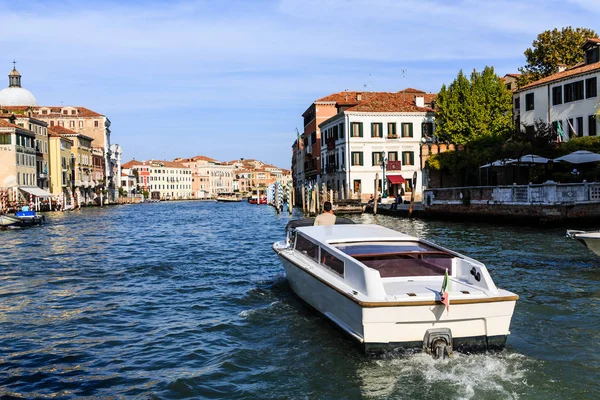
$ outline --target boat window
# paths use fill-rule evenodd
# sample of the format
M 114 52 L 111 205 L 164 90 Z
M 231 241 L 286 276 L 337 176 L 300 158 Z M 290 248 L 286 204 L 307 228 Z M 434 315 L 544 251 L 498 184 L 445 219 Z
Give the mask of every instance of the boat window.
M 329 252 L 322 248 L 321 249 L 321 264 L 326 267 L 339 274 L 343 276 L 344 274 L 344 262 Z
M 296 250 L 302 253 L 315 260 L 318 260 L 318 254 L 319 246 L 313 243 L 301 235 L 297 235 L 296 240 Z
M 368 267 L 377 270 L 382 278 L 391 277 L 436 276 L 445 275 L 446 268 L 451 275 L 452 261 L 455 255 L 418 242 L 404 242 L 382 243 L 357 243 L 340 245 L 336 246 L 342 251 Z

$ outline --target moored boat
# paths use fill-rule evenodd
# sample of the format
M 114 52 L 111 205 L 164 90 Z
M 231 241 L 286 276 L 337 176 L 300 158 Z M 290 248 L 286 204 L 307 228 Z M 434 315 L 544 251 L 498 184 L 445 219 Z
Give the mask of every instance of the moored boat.
M 219 202 L 241 202 L 242 200 L 240 196 L 239 196 L 235 193 L 220 193 L 215 199 Z
M 600 231 L 591 231 L 571 230 L 567 230 L 567 234 L 566 236 L 577 240 L 582 243 L 590 250 L 596 254 L 600 256 Z
M 362 346 L 366 352 L 394 349 L 418 348 L 435 356 L 451 355 L 453 349 L 468 351 L 498 350 L 504 348 L 518 295 L 496 287 L 484 264 L 438 245 L 376 225 L 289 226 L 286 240 L 272 244 L 281 261 L 291 288 L 299 297 L 335 324 Z

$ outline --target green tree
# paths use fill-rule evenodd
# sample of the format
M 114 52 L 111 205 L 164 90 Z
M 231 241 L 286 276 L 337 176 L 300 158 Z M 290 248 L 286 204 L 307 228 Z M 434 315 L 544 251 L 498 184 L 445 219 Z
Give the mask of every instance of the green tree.
M 535 81 L 555 73 L 559 64 L 564 64 L 570 67 L 584 61 L 584 55 L 581 49 L 581 45 L 589 38 L 597 38 L 598 36 L 595 31 L 585 28 L 573 28 L 570 26 L 558 30 L 557 28 L 540 33 L 533 42 L 531 48 L 526 49 L 524 53 L 527 63 L 524 67 L 520 67 L 521 76 L 517 82 L 519 86 Z
M 442 141 L 467 146 L 471 143 L 486 137 L 499 135 L 504 136 L 512 130 L 512 95 L 501 80 L 495 73 L 493 67 L 486 67 L 480 74 L 475 69 L 468 80 L 461 70 L 455 80 L 447 87 L 443 85 L 436 100 L 438 110 L 436 120 L 436 136 Z

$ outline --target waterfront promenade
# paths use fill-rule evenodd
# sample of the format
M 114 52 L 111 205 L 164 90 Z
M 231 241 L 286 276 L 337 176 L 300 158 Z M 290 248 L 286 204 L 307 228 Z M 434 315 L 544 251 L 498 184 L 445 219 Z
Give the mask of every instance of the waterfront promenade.
M 564 238 L 564 229 L 511 228 L 485 224 L 454 223 L 364 214 L 351 216 L 357 222 L 376 223 L 433 241 L 486 263 L 498 285 L 519 294 L 506 351 L 499 354 L 477 355 L 458 354 L 455 359 L 437 361 L 420 354 L 365 357 L 348 340 L 323 319 L 308 311 L 292 293 L 270 244 L 281 239 L 290 216 L 285 212 L 278 215 L 273 207 L 234 203 L 183 201 L 83 209 L 65 213 L 46 213 L 48 224 L 30 229 L 0 231 L 3 245 L 0 252 L 0 395 L 18 398 L 76 398 L 87 397 L 275 399 L 420 399 L 591 399 L 600 391 L 600 357 L 594 350 L 600 327 L 600 260 L 575 241 Z

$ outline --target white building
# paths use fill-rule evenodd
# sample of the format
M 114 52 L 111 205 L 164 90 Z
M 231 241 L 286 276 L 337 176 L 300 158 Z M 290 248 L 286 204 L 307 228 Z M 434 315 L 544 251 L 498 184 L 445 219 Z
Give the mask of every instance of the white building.
M 192 172 L 190 168 L 181 163 L 157 160 L 151 160 L 147 162 L 150 164 L 150 195 L 152 199 L 163 200 L 192 199 Z
M 321 155 L 320 159 L 322 171 L 321 182 L 325 183 L 328 190 L 334 190 L 337 194 L 337 198 L 361 198 L 364 202 L 372 195 L 385 189 L 386 195 L 394 197 L 399 193 L 409 193 L 413 188 L 413 174 L 417 173 L 415 197 L 419 199 L 422 195 L 422 174 L 420 158 L 420 148 L 426 137 L 433 137 L 435 114 L 432 103 L 437 96 L 413 89 L 407 89 L 397 93 L 381 93 L 373 99 L 342 111 L 319 125 L 321 132 Z M 384 171 L 383 164 L 385 164 L 385 183 L 383 179 Z
M 589 39 L 582 45 L 582 49 L 585 53 L 585 62 L 567 69 L 563 66 L 554 74 L 519 88 L 513 95 L 514 116 L 517 124 L 527 131 L 532 131 L 534 127 L 534 122 L 540 120 L 546 123 L 551 123 L 557 131 L 559 124 L 563 131 L 571 137 L 576 136 L 596 136 L 599 132 L 599 121 L 596 115 L 600 106 L 598 98 L 600 75 L 600 39 Z

